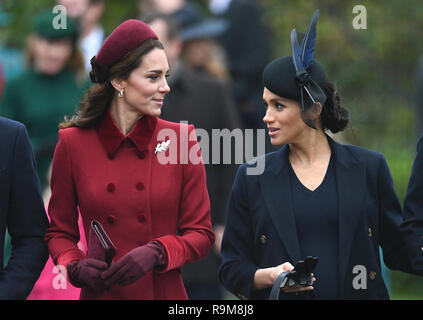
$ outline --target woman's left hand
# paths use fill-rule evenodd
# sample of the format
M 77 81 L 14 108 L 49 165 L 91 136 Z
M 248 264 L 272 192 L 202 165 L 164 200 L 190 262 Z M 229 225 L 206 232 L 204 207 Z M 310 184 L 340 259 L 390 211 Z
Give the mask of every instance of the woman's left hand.
M 114 284 L 117 284 L 121 286 L 128 285 L 136 281 L 154 268 L 159 258 L 161 251 L 157 244 L 153 243 L 147 243 L 149 244 L 133 249 L 116 262 L 112 263 L 109 269 L 103 272 L 101 276 L 105 281 L 105 285 L 109 287 Z

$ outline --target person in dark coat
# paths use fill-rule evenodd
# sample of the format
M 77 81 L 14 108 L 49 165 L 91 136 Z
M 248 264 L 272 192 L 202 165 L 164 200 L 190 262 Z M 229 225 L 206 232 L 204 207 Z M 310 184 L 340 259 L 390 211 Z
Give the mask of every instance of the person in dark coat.
M 422 199 L 423 191 L 423 133 L 418 140 L 416 150 L 417 150 L 412 169 L 411 175 L 409 181 L 407 190 L 403 205 L 403 220 L 404 218 L 403 227 L 409 230 L 408 235 L 413 239 L 410 241 L 421 241 L 419 234 L 412 232 L 416 225 L 423 231 L 423 224 L 420 218 L 423 213 L 423 197 Z M 410 253 L 416 255 L 422 253 L 423 247 L 421 248 L 414 248 L 415 251 Z
M 227 289 L 241 298 L 258 299 L 268 299 L 272 287 L 279 274 L 293 270 L 293 265 L 309 256 L 317 257 L 319 261 L 314 271 L 315 282 L 309 286 L 286 286 L 281 289 L 280 299 L 388 299 L 389 295 L 382 277 L 379 245 L 382 249 L 384 261 L 390 269 L 423 275 L 423 231 L 421 227 L 423 215 L 420 211 L 415 212 L 414 218 L 403 222 L 401 206 L 396 195 L 387 163 L 382 154 L 357 146 L 340 144 L 326 134 L 327 129 L 333 133 L 344 131 L 349 121 L 349 112 L 341 106 L 339 93 L 327 77 L 322 65 L 313 58 L 314 41 L 305 41 L 300 49 L 293 29 L 291 36 L 294 55 L 276 59 L 267 65 L 263 73 L 264 90 L 262 95 L 266 105 L 266 114 L 263 120 L 266 124 L 271 143 L 282 148 L 278 151 L 270 153 L 240 167 L 234 182 L 230 197 L 222 245 L 222 263 L 219 274 L 220 280 Z M 318 16 L 316 11 L 306 37 L 313 40 Z M 262 175 L 251 174 L 250 169 L 261 162 L 265 169 Z M 300 56 L 299 52 L 312 53 Z
M 25 126 L 18 122 L 0 117 L 0 243 L 0 299 L 26 299 L 39 276 L 48 258 L 48 253 L 44 238 L 48 223 L 42 199 L 39 180 L 36 171 L 36 164 Z M 11 257 L 4 269 L 3 264 L 4 246 L 6 226 L 12 240 Z
M 186 121 L 197 128 L 198 133 L 200 128 L 209 136 L 208 154 L 204 153 L 208 188 L 211 201 L 211 217 L 216 239 L 215 245 L 206 258 L 197 262 L 184 266 L 183 271 L 183 278 L 190 299 L 222 299 L 222 291 L 217 278 L 218 270 L 220 263 L 220 244 L 223 231 L 226 209 L 226 204 L 232 182 L 236 172 L 236 166 L 232 157 L 232 164 L 224 164 L 220 162 L 212 165 L 212 133 L 213 129 L 217 130 L 226 129 L 232 130 L 241 126 L 230 92 L 226 89 L 223 82 L 215 77 L 189 67 L 181 61 L 180 54 L 182 45 L 179 34 L 177 20 L 163 14 L 151 14 L 144 19 L 159 36 L 165 47 L 172 72 L 168 80 L 171 90 L 165 98 L 162 115 L 164 119 L 175 122 Z M 207 30 L 203 30 L 203 36 L 208 36 Z
M 270 31 L 264 23 L 263 16 L 257 1 L 253 0 L 209 0 L 209 6 L 212 13 L 226 20 L 229 26 L 226 32 L 223 33 L 219 39 L 221 44 L 227 53 L 230 72 L 234 84 L 233 91 L 236 103 L 241 114 L 244 127 L 249 128 L 264 128 L 261 119 L 264 115 L 262 107 L 262 92 L 263 88 L 261 80 L 261 74 L 263 69 L 271 57 Z

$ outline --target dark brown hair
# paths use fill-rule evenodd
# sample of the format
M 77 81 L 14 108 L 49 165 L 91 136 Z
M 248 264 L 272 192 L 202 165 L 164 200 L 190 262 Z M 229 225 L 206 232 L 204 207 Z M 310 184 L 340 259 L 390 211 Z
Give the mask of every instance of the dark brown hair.
M 115 93 L 115 90 L 110 81 L 113 79 L 119 79 L 126 80 L 134 69 L 138 68 L 142 61 L 142 57 L 147 54 L 155 48 L 164 49 L 160 41 L 153 39 L 148 39 L 139 46 L 125 55 L 118 61 L 109 68 L 109 73 L 108 80 L 103 83 L 97 83 L 92 86 L 84 96 L 81 101 L 77 113 L 71 117 L 65 117 L 64 121 L 59 126 L 60 129 L 71 127 L 91 127 L 101 120 L 111 103 Z
M 329 130 L 333 133 L 336 133 L 345 130 L 349 122 L 349 111 L 341 105 L 341 98 L 334 84 L 328 80 L 327 80 L 323 88 L 324 91 L 327 97 L 327 99 L 322 109 L 321 118 L 322 130 Z

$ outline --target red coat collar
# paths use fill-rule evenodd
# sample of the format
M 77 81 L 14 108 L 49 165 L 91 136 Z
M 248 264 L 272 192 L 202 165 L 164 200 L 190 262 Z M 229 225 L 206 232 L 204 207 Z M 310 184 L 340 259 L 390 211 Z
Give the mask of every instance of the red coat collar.
M 157 118 L 150 116 L 143 116 L 136 124 L 129 134 L 124 135 L 114 121 L 110 113 L 109 109 L 103 119 L 96 127 L 96 131 L 100 141 L 110 158 L 113 158 L 118 148 L 126 138 L 130 139 L 135 144 L 139 151 L 144 151 L 149 143 L 154 132 L 157 122 Z

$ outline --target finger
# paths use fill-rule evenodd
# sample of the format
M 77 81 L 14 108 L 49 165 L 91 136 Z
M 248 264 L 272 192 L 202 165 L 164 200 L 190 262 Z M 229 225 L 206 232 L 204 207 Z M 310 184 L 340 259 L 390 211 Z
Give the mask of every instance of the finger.
M 135 277 L 130 275 L 130 273 L 127 273 L 126 275 L 122 277 L 121 281 L 118 282 L 119 287 L 120 286 L 123 286 L 128 285 L 134 282 L 140 278 Z
M 125 264 L 123 260 L 120 260 L 115 263 L 112 263 L 110 267 L 101 274 L 101 278 L 104 279 L 110 278 L 111 277 L 122 268 Z
M 100 270 L 104 270 L 108 268 L 108 266 L 106 262 L 97 259 L 87 258 L 89 259 L 85 259 L 86 265 Z
M 124 266 L 121 268 L 110 277 L 105 280 L 105 285 L 109 287 L 114 284 L 119 282 L 123 280 L 122 279 L 128 271 L 130 269 L 126 266 Z
M 305 291 L 309 291 L 314 290 L 314 287 L 312 286 L 303 287 L 301 286 L 293 286 L 295 287 L 283 289 L 284 292 L 287 293 L 300 292 Z

